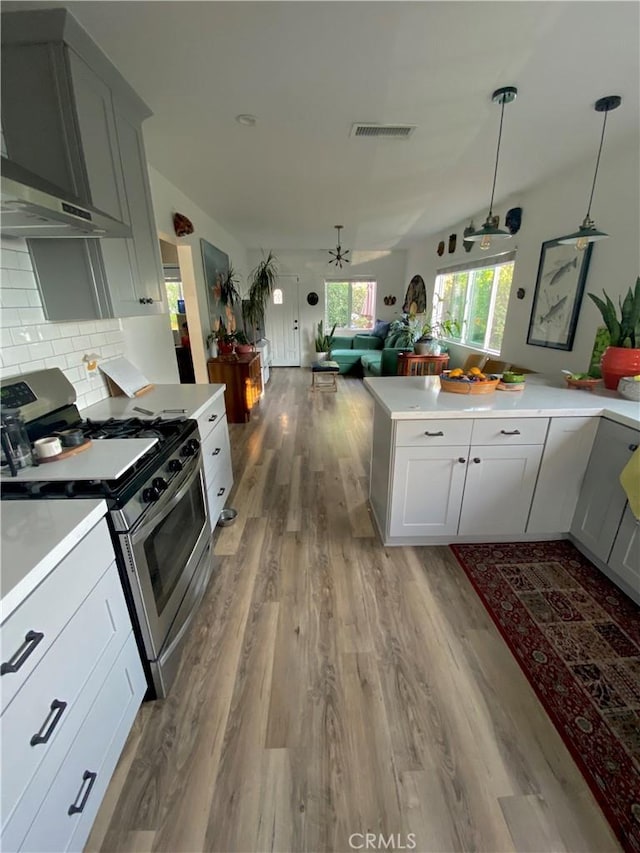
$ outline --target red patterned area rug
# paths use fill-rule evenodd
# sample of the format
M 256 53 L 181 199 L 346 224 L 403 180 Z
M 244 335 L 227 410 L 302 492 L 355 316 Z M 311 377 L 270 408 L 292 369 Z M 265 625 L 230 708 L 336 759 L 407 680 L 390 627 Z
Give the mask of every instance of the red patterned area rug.
M 625 850 L 640 851 L 640 609 L 567 541 L 510 544 L 458 545 L 450 546 L 581 770 Z

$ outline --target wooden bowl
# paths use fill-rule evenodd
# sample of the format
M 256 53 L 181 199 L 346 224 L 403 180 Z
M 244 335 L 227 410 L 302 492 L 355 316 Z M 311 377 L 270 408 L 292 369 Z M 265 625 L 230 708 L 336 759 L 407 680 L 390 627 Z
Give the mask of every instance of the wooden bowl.
M 441 389 L 448 392 L 461 394 L 472 395 L 487 394 L 495 391 L 500 381 L 498 378 L 490 380 L 480 381 L 475 382 L 471 381 L 462 381 L 441 377 L 440 380 Z
M 602 380 L 597 378 L 577 379 L 567 376 L 565 376 L 566 383 L 571 388 L 593 391 L 596 386 L 599 385 Z

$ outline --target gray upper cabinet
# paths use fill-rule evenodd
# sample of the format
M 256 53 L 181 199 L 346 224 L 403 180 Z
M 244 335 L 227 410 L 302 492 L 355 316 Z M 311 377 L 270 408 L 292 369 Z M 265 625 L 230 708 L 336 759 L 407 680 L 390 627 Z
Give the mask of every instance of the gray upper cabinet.
M 166 311 L 160 254 L 151 200 L 141 123 L 151 112 L 66 9 L 8 12 L 2 15 L 2 123 L 9 158 L 65 190 L 131 226 L 132 239 L 30 239 L 29 244 L 47 318 L 56 321 L 147 315 Z

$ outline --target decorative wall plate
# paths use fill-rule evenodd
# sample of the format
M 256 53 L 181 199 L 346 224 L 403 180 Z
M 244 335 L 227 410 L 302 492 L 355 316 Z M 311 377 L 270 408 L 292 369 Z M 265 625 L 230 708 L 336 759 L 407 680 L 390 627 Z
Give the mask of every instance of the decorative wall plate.
M 454 233 L 449 236 L 448 243 L 448 253 L 454 253 L 456 248 L 457 240 L 457 234 Z
M 440 241 L 437 248 L 437 252 L 438 256 L 442 256 L 444 253 L 445 249 L 445 245 L 444 241 Z
M 307 301 L 309 305 L 314 306 L 318 304 L 319 298 L 318 294 L 315 292 L 310 292 L 307 296 Z

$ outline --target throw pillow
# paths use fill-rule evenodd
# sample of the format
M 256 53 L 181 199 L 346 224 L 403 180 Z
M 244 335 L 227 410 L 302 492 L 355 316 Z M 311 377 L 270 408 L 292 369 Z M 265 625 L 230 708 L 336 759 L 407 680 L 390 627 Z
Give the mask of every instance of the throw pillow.
M 380 320 L 376 320 L 372 334 L 384 340 L 387 336 L 391 324 L 388 322 Z

